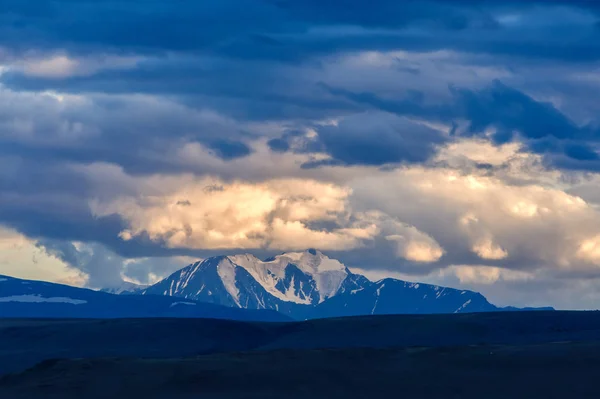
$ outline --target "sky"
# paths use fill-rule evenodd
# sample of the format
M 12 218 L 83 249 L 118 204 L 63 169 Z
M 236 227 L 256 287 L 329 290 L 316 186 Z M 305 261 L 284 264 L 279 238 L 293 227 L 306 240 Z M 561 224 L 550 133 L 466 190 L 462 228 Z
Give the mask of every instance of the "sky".
M 123 280 L 150 284 L 192 261 L 214 255 L 248 252 L 263 257 L 287 251 L 317 248 L 371 278 L 393 277 L 480 291 L 497 305 L 552 306 L 561 309 L 595 309 L 600 307 L 600 3 L 589 0 L 439 0 L 421 1 L 373 0 L 221 0 L 217 2 L 150 0 L 4 0 L 0 6 L 0 274 L 59 282 L 94 288 L 118 286 Z

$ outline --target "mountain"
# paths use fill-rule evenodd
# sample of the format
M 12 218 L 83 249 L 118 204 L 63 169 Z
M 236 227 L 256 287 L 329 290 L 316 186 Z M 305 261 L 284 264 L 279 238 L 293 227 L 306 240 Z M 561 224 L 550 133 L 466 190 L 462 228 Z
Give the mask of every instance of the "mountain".
M 290 319 L 271 310 L 248 310 L 189 300 L 183 301 L 177 298 L 161 296 L 117 295 L 46 282 L 25 280 L 0 275 L 0 318 L 135 318 L 158 317 L 185 317 L 227 319 L 249 321 L 286 321 Z
M 319 251 L 312 249 L 302 252 L 285 253 L 262 261 L 251 254 L 214 257 L 189 265 L 141 292 L 144 295 L 161 295 L 178 297 L 237 308 L 252 309 L 273 309 L 297 319 L 366 315 L 397 314 L 405 313 L 414 314 L 486 312 L 503 310 L 491 304 L 479 293 L 424 284 L 407 282 L 390 278 L 374 282 L 361 275 L 353 273 L 339 261 L 330 258 Z
M 137 294 L 149 287 L 149 285 L 142 285 L 124 281 L 121 285 L 114 287 L 101 289 L 100 291 L 112 294 L 123 295 L 130 295 Z
M 305 311 L 335 295 L 346 279 L 353 274 L 338 261 L 331 259 L 316 251 L 310 250 L 305 252 L 284 254 L 262 261 L 250 254 L 213 257 L 190 265 L 143 291 L 142 294 L 168 295 L 228 306 L 250 309 L 272 309 L 290 315 Z
M 485 312 L 498 311 L 497 307 L 489 303 L 485 297 L 479 293 L 419 283 L 412 283 L 391 278 L 387 278 L 373 283 L 370 282 L 357 289 L 344 292 L 317 306 L 316 310 L 318 318 L 362 315 L 405 314 L 461 313 Z

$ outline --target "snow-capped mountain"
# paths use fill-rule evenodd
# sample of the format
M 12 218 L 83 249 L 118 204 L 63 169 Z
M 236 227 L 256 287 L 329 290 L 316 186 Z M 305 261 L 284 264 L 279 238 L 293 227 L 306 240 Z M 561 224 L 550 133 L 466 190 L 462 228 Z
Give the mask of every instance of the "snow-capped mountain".
M 339 261 L 330 258 L 318 251 L 312 249 L 302 252 L 285 253 L 263 261 L 250 254 L 214 257 L 189 265 L 143 291 L 144 295 L 166 295 L 246 309 L 273 309 L 297 319 L 358 315 L 414 313 L 454 313 L 496 311 L 500 309 L 490 303 L 479 293 L 424 284 L 412 283 L 389 278 L 374 283 L 361 275 L 353 273 Z
M 137 294 L 149 287 L 149 285 L 144 285 L 136 284 L 131 282 L 123 281 L 123 283 L 118 286 L 109 288 L 104 288 L 100 290 L 100 291 L 112 294 L 123 295 L 130 295 Z
M 274 311 L 266 311 L 248 310 L 211 304 L 172 297 L 131 295 L 118 295 L 46 282 L 19 279 L 0 275 L 0 318 L 134 318 L 157 317 L 180 317 L 211 318 L 260 321 L 286 321 L 288 318 Z
M 344 282 L 352 273 L 341 263 L 327 257 L 320 252 L 313 250 L 283 254 L 263 261 L 249 254 L 213 257 L 190 265 L 143 291 L 142 294 L 168 295 L 229 306 L 250 309 L 272 309 L 287 314 L 295 314 L 323 302 L 338 293 Z

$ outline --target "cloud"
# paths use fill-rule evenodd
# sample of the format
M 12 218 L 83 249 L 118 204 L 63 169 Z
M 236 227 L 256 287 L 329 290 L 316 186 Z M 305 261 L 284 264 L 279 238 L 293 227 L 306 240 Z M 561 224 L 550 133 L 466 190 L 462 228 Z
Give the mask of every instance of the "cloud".
M 356 180 L 352 182 L 354 208 L 376 207 L 386 214 L 391 215 L 433 237 L 445 251 L 444 264 L 482 264 L 483 259 L 487 265 L 525 271 L 541 267 L 567 271 L 576 274 L 584 270 L 596 270 L 594 265 L 579 255 L 582 243 L 597 236 L 600 215 L 594 206 L 585 202 L 582 198 L 568 194 L 558 188 L 550 188 L 545 185 L 554 173 L 545 175 L 541 172 L 539 181 L 520 180 L 519 175 L 527 170 L 512 169 L 523 161 L 522 157 L 509 158 L 508 165 L 497 173 L 490 173 L 488 169 L 474 169 L 464 173 L 447 167 L 427 168 L 416 166 L 389 171 L 383 171 L 376 176 Z M 585 246 L 593 254 L 593 244 Z M 441 264 L 434 264 L 435 268 L 440 268 Z M 386 269 L 395 269 L 391 264 Z
M 262 249 L 279 250 L 298 250 L 316 246 L 323 250 L 340 251 L 363 247 L 381 235 L 397 247 L 397 256 L 419 262 L 432 262 L 440 259 L 444 252 L 432 237 L 377 211 L 362 213 L 353 212 L 349 203 L 351 192 L 348 188 L 312 180 L 288 179 L 271 180 L 251 184 L 241 181 L 225 182 L 213 178 L 197 179 L 192 178 L 176 179 L 154 176 L 141 183 L 148 189 L 155 188 L 142 196 L 118 198 L 110 202 L 93 201 L 91 206 L 95 215 L 103 217 L 115 214 L 127 221 L 129 227 L 118 234 L 122 240 L 128 241 L 145 234 L 154 242 L 172 248 L 186 248 L 200 250 Z M 185 198 L 185 207 L 180 198 Z
M 9 72 L 13 68 L 26 76 L 35 78 L 62 79 L 70 77 L 85 76 L 90 76 L 95 74 L 100 70 L 123 69 L 134 68 L 141 58 L 136 57 L 125 57 L 106 55 L 99 56 L 94 58 L 88 57 L 84 57 L 74 58 L 67 55 L 60 53 L 42 57 L 28 57 L 23 60 L 19 60 L 9 66 Z
M 441 271 L 442 275 L 449 273 L 455 275 L 461 283 L 487 285 L 494 284 L 502 281 L 506 282 L 523 281 L 531 280 L 535 277 L 532 273 L 495 267 L 485 266 L 459 266 L 453 265 Z
M 140 198 L 131 197 L 117 200 L 106 204 L 95 202 L 92 207 L 96 215 L 103 216 L 117 214 L 127 220 L 130 227 L 120 235 L 126 240 L 144 233 L 148 234 L 151 240 L 165 243 L 169 247 L 184 247 L 200 249 L 249 248 L 259 248 L 265 246 L 273 246 L 278 249 L 302 246 L 306 243 L 312 243 L 321 238 L 325 248 L 354 245 L 354 238 L 339 231 L 330 234 L 311 230 L 306 223 L 313 221 L 335 221 L 344 214 L 349 191 L 341 187 L 314 181 L 290 180 L 278 180 L 252 184 L 241 182 L 226 183 L 217 179 L 208 178 L 197 180 L 193 178 L 171 179 L 158 177 L 146 183 L 147 186 L 159 186 L 163 189 Z M 189 206 L 180 206 L 181 197 L 190 202 Z M 211 187 L 220 187 L 216 191 Z
M 411 2 L 381 0 L 368 6 L 356 1 L 226 0 L 185 5 L 164 1 L 83 2 L 38 0 L 31 2 L 8 0 L 0 13 L 0 222 L 25 240 L 23 252 L 9 252 L 33 274 L 49 275 L 27 260 L 30 249 L 48 260 L 64 278 L 84 277 L 89 286 L 112 285 L 126 279 L 148 283 L 190 260 L 245 249 L 264 257 L 281 250 L 320 247 L 352 266 L 434 282 L 481 289 L 499 303 L 514 298 L 522 303 L 576 305 L 578 291 L 588 307 L 597 300 L 598 228 L 599 112 L 597 71 L 600 60 L 599 5 L 588 1 L 503 1 L 466 0 Z
M 391 235 L 386 237 L 387 240 L 398 242 L 398 252 L 399 256 L 413 262 L 426 263 L 438 261 L 443 256 L 444 252 L 437 242 L 430 237 L 422 233 L 418 233 L 421 239 L 413 239 L 408 241 L 406 237 L 399 235 Z
M 212 150 L 215 155 L 224 159 L 233 159 L 248 155 L 251 151 L 245 141 L 251 136 L 236 122 L 208 109 L 196 110 L 165 99 L 140 96 L 113 97 L 103 95 L 88 97 L 66 95 L 61 98 L 43 93 L 22 93 L 0 88 L 0 102 L 3 106 L 0 115 L 0 155 L 7 154 L 33 157 L 51 162 L 55 160 L 84 163 L 101 162 L 113 162 L 141 172 L 149 172 L 154 168 L 167 169 L 174 166 L 172 161 L 165 158 L 164 153 L 177 151 L 186 144 L 199 143 Z
M 122 266 L 117 255 L 107 250 L 102 246 L 97 244 L 91 244 L 83 245 L 76 242 L 59 241 L 51 240 L 43 240 L 37 243 L 47 254 L 61 260 L 74 269 L 80 271 L 86 278 L 86 285 L 91 287 L 98 288 L 118 286 L 122 281 L 120 277 Z
M 68 47 L 70 51 L 83 53 L 99 49 L 117 49 L 150 53 L 199 50 L 239 58 L 264 58 L 291 60 L 329 53 L 334 49 L 357 50 L 367 47 L 382 49 L 401 46 L 414 50 L 433 50 L 446 47 L 462 50 L 561 59 L 596 59 L 594 24 L 598 7 L 590 2 L 557 1 L 552 3 L 535 1 L 494 3 L 485 1 L 460 1 L 394 2 L 387 0 L 378 1 L 375 7 L 366 7 L 361 3 L 348 4 L 337 1 L 316 2 L 308 1 L 301 2 L 261 0 L 247 4 L 237 0 L 223 0 L 217 5 L 189 4 L 185 7 L 165 2 L 147 4 L 134 0 L 123 1 L 118 4 L 104 2 L 80 4 L 65 0 L 57 2 L 39 0 L 28 6 L 23 6 L 14 1 L 5 9 L 12 11 L 0 13 L 2 44 L 18 51 L 39 47 Z M 556 40 L 555 47 L 544 46 L 543 38 L 549 34 Z M 561 36 L 552 31 L 561 28 Z
M 493 260 L 499 260 L 508 257 L 508 252 L 496 244 L 489 238 L 485 238 L 475 243 L 471 250 L 476 253 L 480 257 L 484 259 Z
M 365 114 L 351 115 L 342 119 L 334 125 L 321 126 L 317 131 L 319 140 L 323 145 L 324 151 L 331 155 L 332 159 L 347 165 L 361 164 L 368 165 L 382 165 L 392 163 L 421 163 L 426 161 L 434 155 L 437 146 L 445 143 L 447 139 L 444 133 L 405 118 L 382 112 L 374 112 Z
M 61 262 L 68 271 L 65 276 L 61 275 L 58 281 L 68 285 L 84 286 L 95 289 L 120 287 L 124 281 L 142 284 L 153 284 L 173 272 L 190 263 L 193 258 L 177 257 L 139 258 L 135 259 L 122 257 L 98 243 L 83 243 L 75 241 L 41 240 L 35 243 L 38 252 L 55 263 Z
M 72 60 L 65 56 L 56 56 L 54 57 L 34 62 L 27 62 L 23 68 L 23 72 L 27 75 L 41 77 L 48 77 L 53 78 L 70 76 L 76 72 L 78 65 L 76 61 Z
M 482 137 L 491 139 L 497 144 L 520 142 L 529 150 L 543 155 L 549 164 L 569 169 L 596 170 L 600 157 L 597 150 L 600 133 L 595 126 L 579 126 L 562 113 L 551 103 L 541 102 L 522 92 L 506 85 L 495 79 L 490 86 L 477 90 L 451 88 L 452 103 L 432 106 L 409 100 L 387 100 L 371 93 L 354 93 L 346 90 L 329 88 L 330 92 L 360 104 L 393 113 L 427 119 L 453 126 L 451 132 L 453 136 L 468 137 Z M 462 127 L 460 121 L 466 122 Z
M 83 279 L 81 275 L 70 269 L 68 265 L 51 256 L 37 246 L 35 241 L 28 238 L 12 229 L 0 226 L 0 274 L 4 274 L 25 279 L 34 279 L 50 281 L 54 281 L 60 283 L 82 283 Z
M 465 90 L 458 90 L 455 94 L 461 103 L 465 117 L 470 121 L 468 132 L 472 134 L 480 134 L 492 126 L 497 130 L 492 137 L 499 142 L 510 141 L 515 131 L 529 139 L 541 139 L 545 137 L 553 137 L 557 139 L 575 138 L 585 134 L 585 130 L 581 130 L 564 115 L 557 110 L 552 104 L 540 102 L 521 92 L 507 86 L 496 80 L 489 88 L 476 92 Z
M 334 251 L 349 250 L 364 245 L 363 240 L 373 239 L 376 231 L 376 225 L 369 229 L 362 229 L 353 227 L 337 229 L 332 231 L 318 230 L 312 230 L 303 223 L 299 221 L 286 221 L 277 218 L 273 220 L 272 229 L 272 238 L 268 246 L 270 249 L 281 250 L 301 250 L 316 247 Z
M 595 208 L 580 198 L 548 185 L 561 183 L 561 175 L 536 162 L 537 155 L 525 152 L 510 144 L 491 150 L 490 143 L 476 139 L 445 145 L 434 162 L 443 162 L 438 166 L 413 166 L 384 170 L 366 166 L 348 167 L 334 166 L 308 170 L 300 168 L 306 155 L 278 154 L 271 161 L 258 151 L 255 155 L 211 166 L 224 173 L 232 167 L 231 179 L 185 175 L 131 175 L 115 165 L 101 164 L 72 168 L 68 180 L 79 179 L 87 188 L 79 193 L 64 190 L 58 185 L 40 186 L 58 194 L 40 196 L 33 190 L 27 196 L 21 187 L 20 209 L 6 203 L 4 217 L 29 233 L 53 238 L 72 249 L 71 241 L 87 240 L 101 242 L 121 255 L 111 255 L 113 262 L 120 257 L 188 255 L 202 257 L 217 253 L 244 250 L 267 252 L 317 247 L 332 252 L 353 267 L 368 264 L 417 276 L 445 268 L 448 264 L 482 265 L 526 272 L 542 267 L 576 276 L 595 271 L 594 260 L 581 255 L 582 244 L 598 235 L 598 215 Z M 91 279 L 111 284 L 122 277 L 122 261 L 113 269 L 98 259 L 98 267 L 113 277 Z M 479 163 L 487 148 L 490 152 L 491 168 L 463 168 L 471 163 Z M 281 166 L 279 178 L 268 178 L 276 173 L 262 174 L 269 161 Z M 63 254 L 62 259 L 82 270 L 94 262 L 67 258 Z M 77 207 L 64 208 L 65 194 L 70 192 Z M 152 280 L 138 268 L 135 279 L 140 282 Z M 248 179 L 233 178 L 241 168 Z M 59 209 L 69 209 L 69 213 L 57 213 Z M 211 163 L 217 159 L 205 153 Z
M 579 258 L 597 265 L 600 264 L 600 236 L 596 236 L 582 240 L 580 244 L 576 254 Z

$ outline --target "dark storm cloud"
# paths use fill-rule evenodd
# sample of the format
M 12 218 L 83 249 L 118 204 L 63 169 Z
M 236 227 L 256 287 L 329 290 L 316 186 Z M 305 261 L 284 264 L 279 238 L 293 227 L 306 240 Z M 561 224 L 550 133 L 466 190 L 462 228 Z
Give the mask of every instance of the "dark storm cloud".
M 175 171 L 179 168 L 165 155 L 187 143 L 202 143 L 224 160 L 247 156 L 252 150 L 243 142 L 252 136 L 234 123 L 213 113 L 204 113 L 172 102 L 138 97 L 130 98 L 102 96 L 82 99 L 70 98 L 60 101 L 50 96 L 38 96 L 5 92 L 0 100 L 4 106 L 0 112 L 0 155 L 13 155 L 50 163 L 59 160 L 82 163 L 107 162 L 114 163 L 133 173 L 149 173 L 167 170 Z
M 459 101 L 462 108 L 463 115 L 470 121 L 469 132 L 475 134 L 479 134 L 489 127 L 494 127 L 499 130 L 494 137 L 497 142 L 511 141 L 513 132 L 520 132 L 525 138 L 534 140 L 546 137 L 553 137 L 557 139 L 590 139 L 590 135 L 586 130 L 578 127 L 551 104 L 539 102 L 527 95 L 503 84 L 499 81 L 495 81 L 491 87 L 476 92 L 468 90 L 456 90 L 454 94 Z
M 369 112 L 364 114 L 357 114 L 344 118 L 335 126 L 322 126 L 317 129 L 320 141 L 324 149 L 335 161 L 345 165 L 380 165 L 400 163 L 424 163 L 435 154 L 437 147 L 447 142 L 447 138 L 444 133 L 412 121 L 406 118 L 383 112 Z
M 203 52 L 245 59 L 257 58 L 299 61 L 313 55 L 345 50 L 402 48 L 408 50 L 432 51 L 442 49 L 487 53 L 512 54 L 525 57 L 590 60 L 599 58 L 599 29 L 593 29 L 593 24 L 561 18 L 557 26 L 535 26 L 533 21 L 526 19 L 520 24 L 508 28 L 498 21 L 498 15 L 532 10 L 532 6 L 563 6 L 582 12 L 595 13 L 600 7 L 592 1 L 511 1 L 507 2 L 477 1 L 405 1 L 379 0 L 366 6 L 364 2 L 332 0 L 321 1 L 241 0 L 222 0 L 218 2 L 144 1 L 135 0 L 86 2 L 66 0 L 41 0 L 26 2 L 10 0 L 3 2 L 0 14 L 0 45 L 20 53 L 33 49 L 42 50 L 64 49 L 79 54 L 98 52 L 152 54 L 173 52 Z M 541 14 L 540 20 L 564 17 L 565 12 Z M 547 35 L 551 35 L 554 42 L 552 46 L 547 45 Z
M 317 153 L 326 151 L 323 140 L 320 140 L 320 137 L 307 137 L 305 131 L 296 129 L 287 129 L 281 137 L 272 139 L 267 143 L 271 151 L 281 153 L 289 151 L 300 154 L 307 153 Z M 314 125 L 310 125 L 314 130 L 319 130 L 322 126 Z
M 253 61 L 243 61 L 192 55 L 153 58 L 141 60 L 132 68 L 113 70 L 101 70 L 90 76 L 66 76 L 61 78 L 37 76 L 29 76 L 17 70 L 5 72 L 0 78 L 0 82 L 10 89 L 21 91 L 56 91 L 64 93 L 99 93 L 116 95 L 136 93 L 167 97 L 194 108 L 206 108 L 213 109 L 236 118 L 248 120 L 281 119 L 318 119 L 348 108 L 348 103 L 330 95 L 307 76 L 304 69 L 261 60 Z
M 79 52 L 110 48 L 122 51 L 148 51 L 199 50 L 208 48 L 237 34 L 250 32 L 259 28 L 278 33 L 283 28 L 281 10 L 262 1 L 224 0 L 217 2 L 173 1 L 152 0 L 148 1 L 133 0 L 109 1 L 38 0 L 24 3 L 18 0 L 2 1 L 0 19 L 1 23 L 0 36 L 3 42 L 19 50 L 44 47 L 67 47 Z
M 241 142 L 224 139 L 215 139 L 217 140 L 212 140 L 207 143 L 208 148 L 215 154 L 219 157 L 224 159 L 229 160 L 249 155 L 251 152 L 250 148 L 245 144 Z
M 268 144 L 270 149 L 275 152 L 286 152 L 290 150 L 290 146 L 288 142 L 283 138 L 277 138 L 269 140 Z
M 538 101 L 524 93 L 508 86 L 499 81 L 495 81 L 488 87 L 478 90 L 450 88 L 453 100 L 446 104 L 433 106 L 415 101 L 384 99 L 372 93 L 354 93 L 346 90 L 329 88 L 331 92 L 367 107 L 393 113 L 451 124 L 455 126 L 451 134 L 458 136 L 480 136 L 486 134 L 488 129 L 493 129 L 492 140 L 498 144 L 514 141 L 522 141 L 528 150 L 547 155 L 546 159 L 551 165 L 570 169 L 597 170 L 600 166 L 600 158 L 597 151 L 600 143 L 600 130 L 592 126 L 579 126 L 562 113 L 553 104 Z M 436 143 L 431 136 L 416 135 L 426 142 Z M 461 120 L 467 120 L 467 128 L 459 129 L 456 122 Z M 422 162 L 428 158 L 424 157 L 416 160 Z M 444 142 L 439 136 L 437 143 Z
M 84 2 L 67 0 L 41 0 L 26 2 L 8 0 L 0 7 L 0 46 L 16 54 L 47 53 L 64 50 L 73 55 L 106 54 L 130 55 L 207 54 L 244 60 L 270 60 L 302 62 L 317 56 L 343 51 L 400 49 L 410 51 L 454 50 L 482 54 L 501 54 L 529 59 L 549 58 L 568 62 L 600 59 L 600 29 L 594 27 L 593 13 L 600 8 L 595 2 L 577 1 L 511 1 L 507 2 L 477 1 L 402 1 L 380 0 L 367 6 L 361 1 L 339 1 L 224 0 L 217 2 L 191 2 L 141 1 L 137 0 Z M 191 65 L 185 60 L 170 60 L 168 67 L 142 66 L 132 71 L 100 72 L 99 76 L 48 80 L 6 74 L 3 79 L 13 87 L 25 89 L 54 89 L 64 91 L 140 92 L 195 94 L 217 91 L 219 95 L 266 83 L 267 74 L 262 74 L 251 65 L 243 64 L 248 71 L 225 70 L 218 76 L 200 65 Z M 579 14 L 571 17 L 563 10 L 544 12 L 530 7 L 550 4 L 590 13 L 590 20 L 583 20 Z M 498 21 L 501 16 L 528 12 L 535 14 L 509 26 Z M 248 90 L 247 94 L 265 100 L 279 101 L 273 93 Z M 294 99 L 282 98 L 289 103 Z
M 47 90 L 76 93 L 98 92 L 118 94 L 139 93 L 169 96 L 194 106 L 209 106 L 239 118 L 255 120 L 272 119 L 325 118 L 348 107 L 315 87 L 315 82 L 304 78 L 302 71 L 284 71 L 282 65 L 290 62 L 301 67 L 319 67 L 317 57 L 348 51 L 367 50 L 437 51 L 444 50 L 515 57 L 517 64 L 537 59 L 553 59 L 564 64 L 600 59 L 600 28 L 594 27 L 598 3 L 582 1 L 517 1 L 499 2 L 481 0 L 465 1 L 402 1 L 380 0 L 366 7 L 362 1 L 333 1 L 227 0 L 218 2 L 112 1 L 87 2 L 53 1 L 18 2 L 11 0 L 0 11 L 0 46 L 19 54 L 50 55 L 60 50 L 76 57 L 111 54 L 143 57 L 134 67 L 121 69 L 100 68 L 87 74 L 55 78 L 28 74 L 18 69 L 5 72 L 0 79 L 8 87 L 18 90 L 38 91 Z M 246 148 L 222 154 L 246 154 Z M 405 107 L 415 107 L 414 99 L 405 100 Z M 511 23 L 502 22 L 507 15 Z

